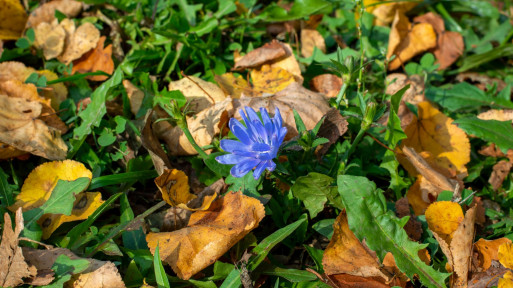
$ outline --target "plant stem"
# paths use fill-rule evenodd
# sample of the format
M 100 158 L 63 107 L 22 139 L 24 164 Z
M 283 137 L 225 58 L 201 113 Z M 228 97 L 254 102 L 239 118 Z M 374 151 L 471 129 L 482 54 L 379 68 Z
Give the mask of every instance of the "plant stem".
M 348 107 L 348 102 L 346 96 L 346 92 L 348 85 L 346 82 L 344 82 L 341 88 L 341 89 L 338 94 L 336 100 L 336 108 L 339 109 L 340 103 L 343 99 L 345 107 Z
M 184 133 L 190 143 L 193 147 L 203 159 L 207 159 L 209 157 L 208 156 L 199 146 L 196 142 L 189 130 L 187 124 L 185 120 L 181 123 L 178 123 L 178 125 Z

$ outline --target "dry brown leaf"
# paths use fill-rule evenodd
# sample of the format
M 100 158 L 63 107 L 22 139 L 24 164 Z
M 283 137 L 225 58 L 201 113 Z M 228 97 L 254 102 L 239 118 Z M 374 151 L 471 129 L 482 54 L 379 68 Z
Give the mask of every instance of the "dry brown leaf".
M 22 5 L 20 1 L 16 0 L 2 0 L 0 3 L 0 40 L 15 40 L 21 37 L 25 24 L 27 20 L 27 15 L 25 9 Z
M 380 282 L 385 282 L 390 280 L 389 276 L 383 273 L 378 259 L 375 254 L 370 252 L 358 239 L 349 228 L 346 212 L 344 211 L 339 214 L 333 226 L 333 235 L 329 244 L 324 252 L 322 262 L 326 275 L 341 274 L 348 274 L 363 277 L 375 277 L 382 278 Z
M 320 159 L 329 149 L 334 143 L 336 143 L 341 136 L 344 135 L 348 128 L 348 123 L 345 117 L 341 115 L 338 109 L 332 108 L 324 115 L 324 120 L 316 136 L 328 139 L 330 141 L 327 143 L 322 145 L 316 152 L 317 158 Z
M 410 218 L 404 227 L 404 229 L 408 235 L 410 239 L 416 241 L 420 240 L 423 232 L 422 225 L 417 219 L 410 211 L 410 206 L 407 198 L 404 197 L 395 202 L 395 206 L 396 210 L 396 214 L 398 218 L 402 218 L 406 216 L 410 217 Z
M 35 266 L 38 271 L 49 271 L 59 255 L 67 255 L 71 260 L 82 259 L 89 261 L 89 267 L 80 273 L 78 274 L 74 274 L 70 280 L 65 283 L 64 287 L 84 287 L 99 288 L 116 287 L 123 288 L 125 286 L 117 269 L 113 263 L 109 261 L 102 261 L 91 258 L 81 258 L 77 256 L 69 250 L 64 248 L 55 248 L 44 250 L 39 250 L 27 247 L 23 247 L 23 254 L 27 260 L 27 263 Z
M 415 17 L 413 20 L 414 23 L 430 23 L 437 34 L 440 34 L 445 31 L 445 26 L 444 21 L 442 17 L 432 12 L 429 12 L 425 14 L 420 16 Z
M 42 107 L 41 103 L 28 100 L 0 95 L 0 142 L 10 145 L 20 150 L 52 160 L 66 159 L 67 146 L 62 139 L 59 131 L 46 125 L 42 120 L 36 119 L 41 116 Z
M 153 110 L 149 111 L 145 117 L 145 123 L 141 133 L 141 144 L 149 153 L 155 168 L 158 174 L 162 175 L 166 169 L 171 169 L 172 166 L 166 154 L 152 129 L 152 120 Z M 130 85 L 132 85 L 129 81 Z
M 87 22 L 75 29 L 73 21 L 65 19 L 58 25 L 64 25 L 65 29 L 67 33 L 64 51 L 61 55 L 57 57 L 59 61 L 68 64 L 74 60 L 79 59 L 83 55 L 92 49 L 96 47 L 98 42 L 100 38 L 100 31 L 91 23 Z M 66 25 L 69 25 L 69 28 L 66 28 Z
M 233 69 L 236 70 L 250 68 L 254 68 L 259 66 L 267 62 L 273 61 L 286 56 L 287 52 L 284 47 L 279 41 L 273 40 L 272 42 L 264 44 L 263 46 L 255 49 L 235 61 L 235 65 Z
M 421 154 L 434 169 L 447 172 L 446 176 L 448 175 L 455 176 L 459 179 L 466 176 L 467 170 L 465 166 L 470 160 L 470 145 L 468 137 L 464 131 L 452 123 L 452 119 L 446 116 L 434 107 L 428 102 L 422 102 L 418 104 L 418 115 L 405 130 L 405 134 L 409 137 L 401 142 L 401 146 L 413 148 L 417 152 Z M 412 176 L 418 173 L 409 162 L 402 156 L 398 154 L 398 160 Z
M 42 89 L 39 91 L 39 95 L 47 99 L 50 99 L 51 103 L 51 107 L 56 111 L 58 111 L 60 107 L 61 102 L 62 102 L 66 99 L 68 95 L 68 91 L 66 86 L 62 83 L 57 83 L 48 85 L 47 89 Z M 36 71 L 40 76 L 45 76 L 48 81 L 53 81 L 58 79 L 58 75 L 53 72 L 48 70 Z
M 132 114 L 137 115 L 138 112 L 142 105 L 143 100 L 145 95 L 144 92 L 134 85 L 128 80 L 123 80 L 123 85 L 125 89 L 130 102 L 130 107 Z
M 343 84 L 342 78 L 332 74 L 322 74 L 313 78 L 310 82 L 310 89 L 316 92 L 321 93 L 329 97 L 336 97 L 338 94 Z
M 509 174 L 513 166 L 513 162 L 508 161 L 504 160 L 502 160 L 498 162 L 493 166 L 493 170 L 488 181 L 491 185 L 493 190 L 496 191 L 501 187 L 503 182 L 505 179 Z
M 436 33 L 430 23 L 422 23 L 412 26 L 407 17 L 402 14 L 397 10 L 392 26 L 389 38 L 389 43 L 387 55 L 387 59 L 390 59 L 393 54 L 397 57 L 389 63 L 388 70 L 394 70 L 398 68 L 413 57 L 423 52 L 436 47 L 437 43 Z
M 468 82 L 474 82 L 475 86 L 482 90 L 487 90 L 487 86 L 491 86 L 495 84 L 497 85 L 497 89 L 500 91 L 504 89 L 507 85 L 502 79 L 498 78 L 493 78 L 487 75 L 481 74 L 477 72 L 465 72 L 457 75 L 455 79 L 456 80 L 460 82 L 465 82 L 463 81 L 471 80 Z
M 107 37 L 102 36 L 98 42 L 95 49 L 88 52 L 78 59 L 73 61 L 72 74 L 79 73 L 84 73 L 102 71 L 108 74 L 112 74 L 114 70 L 114 63 L 112 59 L 112 44 L 110 44 L 104 48 L 104 43 Z M 105 81 L 109 77 L 101 75 L 94 76 L 90 76 L 86 77 L 88 79 L 94 81 Z
M 178 90 L 182 92 L 182 93 L 190 103 L 188 108 L 195 113 L 198 113 L 210 107 L 215 104 L 225 101 L 226 97 L 222 89 L 213 83 L 206 81 L 194 76 L 187 76 L 177 81 L 173 81 L 169 83 L 168 90 Z
M 82 9 L 83 3 L 78 1 L 66 0 L 56 0 L 45 3 L 37 8 L 30 14 L 26 24 L 26 28 L 37 27 L 41 23 L 52 23 L 55 19 L 55 11 L 57 10 L 65 15 L 70 18 L 72 18 L 78 15 Z
M 314 49 L 316 47 L 325 54 L 326 52 L 326 46 L 324 38 L 317 30 L 313 29 L 306 28 L 301 30 L 301 55 L 306 58 L 307 58 L 313 55 Z
M 162 260 L 169 264 L 181 279 L 188 279 L 195 274 L 213 263 L 252 230 L 257 227 L 259 223 L 265 215 L 264 207 L 257 199 L 242 195 L 241 192 L 227 194 L 213 203 L 209 210 L 196 212 L 191 215 L 188 227 L 173 232 L 161 233 L 149 233 L 146 238 L 149 248 L 153 254 L 157 245 L 159 245 L 160 256 Z
M 29 266 L 26 262 L 22 250 L 18 245 L 18 238 L 24 227 L 24 225 L 21 208 L 16 210 L 15 223 L 15 230 L 13 230 L 11 219 L 8 213 L 4 213 L 4 224 L 0 247 L 0 287 L 14 287 L 24 283 L 23 278 L 32 277 L 36 275 L 36 271 L 35 267 Z
M 200 147 L 210 145 L 214 137 L 220 133 L 219 123 L 220 123 L 222 114 L 226 111 L 229 115 L 233 114 L 233 106 L 231 98 L 227 98 L 223 101 L 215 104 L 193 116 L 187 118 L 188 127 L 192 135 L 196 142 Z M 164 140 L 169 148 L 169 153 L 172 155 L 196 155 L 197 152 L 186 137 L 182 130 L 178 127 L 171 127 L 168 123 L 160 122 L 157 125 L 156 132 L 159 138 Z
M 478 241 L 474 243 L 474 248 L 477 255 L 473 260 L 473 267 L 472 272 L 480 272 L 485 271 L 489 269 L 491 265 L 493 260 L 498 260 L 498 250 L 501 245 L 505 243 L 509 243 L 513 242 L 509 239 L 504 237 L 499 239 L 491 240 L 487 240 L 482 238 L 478 240 Z
M 477 273 L 472 273 L 471 278 L 468 282 L 468 288 L 477 288 L 490 287 L 497 286 L 500 278 L 504 274 L 509 270 L 499 265 L 501 267 L 491 267 L 487 270 L 483 272 Z
M 43 50 L 43 53 L 46 60 L 49 60 L 57 57 L 62 54 L 64 50 L 64 46 L 66 37 L 66 32 L 62 26 L 58 24 L 57 20 L 53 20 L 55 21 L 51 23 L 42 22 L 36 27 L 34 29 L 35 38 L 34 45 L 37 48 Z
M 274 95 L 258 97 L 243 97 L 233 100 L 233 104 L 236 112 L 234 117 L 240 120 L 241 118 L 238 110 L 243 107 L 248 106 L 256 110 L 263 106 L 268 111 L 275 111 L 275 107 L 279 108 L 283 121 L 283 125 L 288 128 L 286 140 L 290 139 L 298 135 L 293 114 L 293 108 L 298 112 L 305 125 L 308 130 L 313 129 L 318 122 L 329 111 L 330 107 L 325 99 L 323 95 L 310 91 L 297 82 L 293 82 L 288 87 Z

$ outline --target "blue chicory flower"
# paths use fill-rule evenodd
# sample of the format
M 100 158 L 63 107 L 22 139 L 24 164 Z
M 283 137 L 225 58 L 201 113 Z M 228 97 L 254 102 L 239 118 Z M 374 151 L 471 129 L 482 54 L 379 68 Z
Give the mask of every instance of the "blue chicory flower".
M 239 112 L 243 119 L 246 126 L 242 125 L 239 121 L 234 118 L 230 119 L 229 124 L 230 130 L 240 141 L 225 139 L 221 140 L 220 145 L 222 149 L 231 153 L 216 157 L 217 161 L 222 164 L 237 164 L 231 168 L 231 175 L 238 178 L 242 177 L 254 168 L 255 168 L 253 176 L 257 180 L 265 169 L 272 171 L 277 167 L 272 159 L 276 158 L 279 148 L 282 143 L 287 132 L 287 128 L 282 127 L 283 122 L 278 108 L 275 109 L 275 115 L 271 119 L 266 109 L 260 107 L 261 120 L 256 112 L 250 107 L 245 107 L 246 115 L 241 108 Z

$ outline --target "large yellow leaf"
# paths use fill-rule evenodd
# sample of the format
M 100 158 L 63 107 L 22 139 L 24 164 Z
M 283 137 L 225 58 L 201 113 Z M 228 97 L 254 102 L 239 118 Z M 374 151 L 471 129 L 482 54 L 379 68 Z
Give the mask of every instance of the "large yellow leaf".
M 278 67 L 273 67 L 267 64 L 262 65 L 260 69 L 255 69 L 251 71 L 251 78 L 253 82 L 253 89 L 260 95 L 264 93 L 273 94 L 278 92 L 284 89 L 292 83 L 295 82 L 294 76 L 286 70 Z
M 427 160 L 432 166 L 436 166 L 449 171 L 456 175 L 465 175 L 467 171 L 465 166 L 470 160 L 470 145 L 469 140 L 465 132 L 452 123 L 454 120 L 446 116 L 434 107 L 428 102 L 422 102 L 418 104 L 418 118 L 416 118 L 406 127 L 405 132 L 408 138 L 403 140 L 401 146 L 404 147 L 410 147 L 419 153 L 423 152 L 428 155 Z M 399 162 L 404 166 L 413 177 L 418 174 L 415 168 L 403 157 L 398 157 Z
M 0 40 L 14 40 L 20 38 L 24 29 L 28 17 L 24 8 L 19 0 L 0 0 Z
M 440 201 L 432 204 L 428 207 L 425 213 L 426 220 L 430 229 L 441 237 L 448 242 L 452 239 L 452 235 L 456 230 L 461 222 L 463 221 L 464 217 L 463 211 L 461 207 L 458 203 L 447 201 Z
M 206 267 L 212 264 L 252 230 L 257 227 L 259 223 L 265 215 L 264 206 L 257 199 L 242 195 L 241 192 L 227 194 L 213 203 L 209 210 L 196 212 L 191 215 L 188 227 L 173 232 L 159 233 L 149 233 L 146 238 L 151 253 L 155 253 L 155 247 L 159 245 L 160 256 L 163 261 L 169 264 L 178 276 L 182 279 L 188 279 Z
M 13 210 L 22 207 L 24 211 L 39 207 L 46 202 L 50 196 L 52 191 L 57 184 L 58 180 L 73 181 L 82 177 L 92 178 L 92 173 L 82 163 L 71 160 L 66 160 L 62 161 L 55 161 L 42 164 L 35 168 L 28 176 L 25 180 L 20 193 L 16 198 L 16 203 L 9 208 Z
M 104 201 L 101 198 L 101 192 L 84 192 L 86 193 L 81 193 L 76 196 L 76 200 L 74 202 L 72 211 L 70 216 L 59 214 L 44 214 L 38 221 L 42 228 L 43 232 L 42 239 L 46 239 L 50 237 L 53 232 L 63 223 L 87 219 L 92 213 L 101 206 Z

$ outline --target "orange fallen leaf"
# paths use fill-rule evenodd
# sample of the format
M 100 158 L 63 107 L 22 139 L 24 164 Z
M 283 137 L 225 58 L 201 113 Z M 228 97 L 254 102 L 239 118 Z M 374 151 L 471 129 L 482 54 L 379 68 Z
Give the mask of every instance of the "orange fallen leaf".
M 16 0 L 2 0 L 0 3 L 0 40 L 15 40 L 21 37 L 26 22 L 28 17 L 23 6 L 20 1 Z
M 107 37 L 102 36 L 98 42 L 95 49 L 88 52 L 78 59 L 73 61 L 72 74 L 79 73 L 84 73 L 102 71 L 108 74 L 112 74 L 114 70 L 114 63 L 112 59 L 112 44 L 110 44 L 104 48 L 104 43 Z M 94 76 L 90 76 L 86 77 L 88 79 L 94 81 L 104 81 L 109 77 L 101 75 Z
M 380 0 L 364 0 L 364 4 L 367 12 L 371 13 L 376 17 L 375 21 L 376 25 L 385 26 L 392 22 L 397 12 L 404 14 L 418 5 L 418 2 L 392 2 Z
M 58 180 L 73 181 L 82 177 L 86 177 L 92 180 L 92 174 L 82 163 L 72 160 L 66 160 L 62 161 L 56 161 L 43 163 L 34 169 L 27 177 L 21 188 L 21 192 L 17 195 L 15 204 L 8 208 L 14 210 L 22 207 L 24 211 L 39 207 L 46 202 L 50 196 L 52 191 L 57 184 Z
M 161 259 L 170 265 L 175 273 L 182 279 L 186 280 L 213 263 L 252 230 L 257 227 L 259 223 L 265 215 L 264 207 L 259 200 L 243 195 L 239 192 L 235 193 L 231 192 L 214 202 L 207 211 L 199 211 L 192 214 L 187 227 L 173 232 L 157 233 L 149 233 L 146 238 L 151 253 L 155 253 L 155 249 L 158 244 Z
M 407 17 L 397 10 L 395 16 L 392 26 L 389 38 L 389 43 L 387 55 L 387 59 L 390 59 L 394 54 L 396 57 L 389 64 L 388 70 L 395 70 L 412 58 L 417 55 L 432 48 L 436 47 L 437 43 L 437 39 L 436 34 L 431 24 L 427 23 L 420 23 L 412 26 Z
M 491 240 L 487 240 L 482 238 L 475 242 L 474 245 L 475 250 L 478 254 L 478 262 L 474 261 L 473 263 L 478 265 L 478 271 L 485 271 L 489 269 L 492 263 L 492 260 L 498 260 L 498 250 L 501 245 L 507 243 L 513 243 L 510 239 L 504 237 L 499 239 Z
M 343 84 L 342 78 L 332 74 L 322 74 L 313 78 L 310 82 L 310 87 L 313 91 L 321 93 L 329 97 L 336 97 L 338 94 Z

